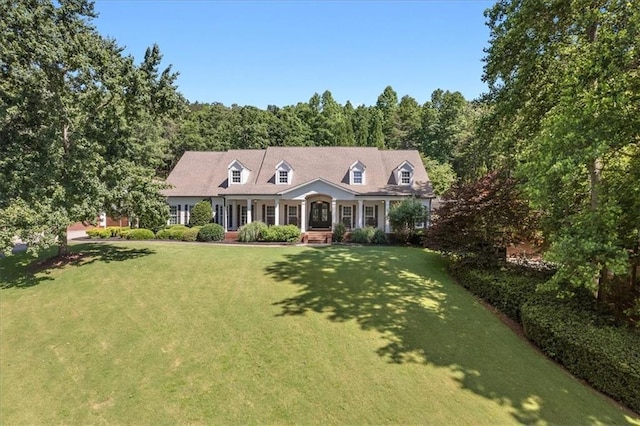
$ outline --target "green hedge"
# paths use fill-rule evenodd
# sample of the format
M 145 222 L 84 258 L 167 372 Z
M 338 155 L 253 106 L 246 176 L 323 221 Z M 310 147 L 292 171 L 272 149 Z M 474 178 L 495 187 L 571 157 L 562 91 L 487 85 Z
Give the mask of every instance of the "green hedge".
M 197 237 L 198 241 L 222 241 L 224 238 L 224 228 L 218 224 L 213 223 L 205 225 L 200 229 Z
M 261 236 L 262 240 L 268 242 L 295 242 L 299 241 L 301 233 L 299 228 L 294 225 L 275 225 L 273 226 L 269 226 L 261 231 Z
M 96 228 L 92 229 L 86 230 L 87 235 L 91 238 L 102 238 L 102 239 L 111 237 L 111 231 L 107 229 L 101 228 Z
M 140 229 L 133 229 L 127 232 L 125 237 L 129 240 L 139 240 L 154 239 L 154 234 L 152 230 L 143 228 L 138 228 Z
M 184 231 L 181 236 L 181 240 L 184 241 L 192 242 L 196 241 L 200 230 L 200 226 L 195 226 Z
M 262 238 L 262 234 L 265 229 L 267 229 L 267 225 L 263 222 L 259 221 L 255 221 L 240 227 L 238 234 L 238 239 L 242 242 L 254 242 L 258 241 Z
M 527 274 L 522 271 L 510 269 L 489 269 L 473 268 L 467 265 L 453 264 L 450 268 L 450 274 L 463 286 L 495 307 L 514 320 L 521 322 L 521 309 L 526 302 L 536 295 L 536 287 L 546 281 L 543 275 L 534 273 Z
M 573 374 L 588 381 L 593 387 L 611 396 L 640 413 L 640 335 L 625 329 L 606 324 L 602 317 L 592 310 L 584 308 L 584 303 L 569 302 L 547 297 L 526 302 L 522 310 L 522 322 L 527 336 L 548 355 L 561 363 Z

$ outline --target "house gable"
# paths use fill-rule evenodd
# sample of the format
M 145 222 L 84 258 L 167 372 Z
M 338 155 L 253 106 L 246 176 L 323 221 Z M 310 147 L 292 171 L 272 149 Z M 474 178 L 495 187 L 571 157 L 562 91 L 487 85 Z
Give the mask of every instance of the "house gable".
M 327 195 L 333 198 L 345 200 L 350 200 L 355 199 L 357 193 L 327 181 L 321 178 L 318 178 L 304 183 L 280 192 L 279 194 L 289 199 L 304 199 L 311 195 L 322 194 Z
M 362 161 L 358 160 L 352 164 L 349 168 L 349 185 L 366 185 L 366 166 Z
M 247 167 L 242 164 L 239 160 L 235 159 L 228 165 L 228 184 L 233 185 L 246 184 L 250 171 Z
M 274 180 L 275 184 L 280 185 L 290 185 L 293 180 L 293 168 L 287 161 L 283 160 L 276 165 L 276 168 Z

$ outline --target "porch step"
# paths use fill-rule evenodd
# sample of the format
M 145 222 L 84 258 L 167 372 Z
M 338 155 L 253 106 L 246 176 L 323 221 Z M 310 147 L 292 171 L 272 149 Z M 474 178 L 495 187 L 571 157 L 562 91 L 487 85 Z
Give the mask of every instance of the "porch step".
M 332 244 L 332 236 L 333 236 L 331 231 L 309 231 L 304 234 L 302 238 L 302 242 L 306 244 L 309 243 Z

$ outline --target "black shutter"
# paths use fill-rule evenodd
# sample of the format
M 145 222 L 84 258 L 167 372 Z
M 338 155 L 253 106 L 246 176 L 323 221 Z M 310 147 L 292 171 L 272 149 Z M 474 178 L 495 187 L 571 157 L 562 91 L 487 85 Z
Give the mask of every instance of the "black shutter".
M 375 222 L 376 223 L 375 227 L 377 228 L 379 227 L 378 214 L 378 205 L 376 204 L 374 208 L 374 212 Z
M 288 206 L 285 203 L 284 205 L 285 216 L 284 219 L 284 224 L 287 225 L 289 224 Z
M 178 204 L 177 207 L 177 218 L 176 223 L 178 224 L 182 224 L 181 219 L 182 221 L 181 214 L 181 204 Z
M 355 229 L 356 227 L 357 222 L 356 219 L 357 205 L 353 205 L 352 214 L 352 227 L 350 228 Z
M 262 205 L 262 221 L 266 223 L 267 222 L 266 215 L 266 207 L 264 203 Z

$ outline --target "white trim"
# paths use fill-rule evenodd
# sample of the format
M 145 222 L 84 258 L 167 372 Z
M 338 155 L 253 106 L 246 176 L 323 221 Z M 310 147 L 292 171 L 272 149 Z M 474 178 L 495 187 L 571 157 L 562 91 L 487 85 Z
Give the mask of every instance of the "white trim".
M 309 181 L 300 184 L 291 188 L 289 188 L 278 193 L 277 195 L 283 195 L 299 189 L 317 182 L 321 182 L 326 184 L 332 187 L 353 195 L 358 195 L 359 193 L 348 189 L 341 186 L 337 185 L 322 178 L 316 178 Z

